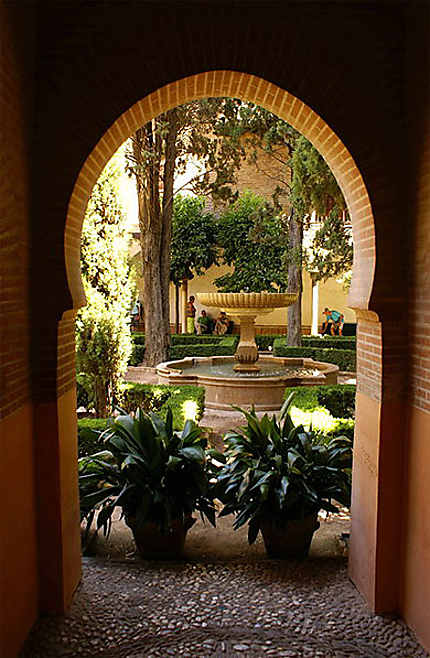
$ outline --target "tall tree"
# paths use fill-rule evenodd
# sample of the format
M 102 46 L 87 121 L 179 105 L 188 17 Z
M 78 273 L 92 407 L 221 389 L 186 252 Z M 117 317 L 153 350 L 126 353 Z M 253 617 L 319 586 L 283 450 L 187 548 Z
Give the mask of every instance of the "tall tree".
M 285 250 L 282 265 L 284 269 L 283 275 L 288 279 L 288 292 L 298 292 L 298 301 L 288 308 L 288 322 L 287 331 L 289 345 L 300 345 L 301 341 L 302 253 L 303 218 L 292 209 L 290 197 L 291 161 L 296 142 L 300 135 L 292 126 L 264 108 L 250 103 L 243 103 L 233 100 L 224 125 L 224 131 L 242 142 L 249 163 L 253 164 L 258 172 L 269 179 L 273 186 L 272 197 L 276 209 L 286 217 L 278 236 L 279 245 Z M 272 161 L 276 166 L 268 168 L 264 163 Z M 264 154 L 265 158 L 260 157 Z
M 301 216 L 310 217 L 313 213 L 320 226 L 315 233 L 312 241 L 304 256 L 304 262 L 314 281 L 325 280 L 348 272 L 352 266 L 353 254 L 352 233 L 350 221 L 344 198 L 335 178 L 324 159 L 305 137 L 301 136 L 297 141 L 291 161 L 292 166 L 291 197 L 293 206 Z
M 119 183 L 122 170 L 122 152 L 120 151 L 106 165 L 93 189 L 87 208 L 83 225 L 81 248 L 81 268 L 87 304 L 78 314 L 76 325 L 77 370 L 98 415 L 104 417 L 110 413 L 119 381 L 126 369 L 131 347 L 129 324 L 130 307 L 136 286 L 129 276 L 128 253 L 128 238 L 124 213 L 119 200 Z
M 128 171 L 135 177 L 137 186 L 144 285 L 144 313 L 146 340 L 145 363 L 152 366 L 166 359 L 170 342 L 169 288 L 170 268 L 170 253 L 175 175 L 184 173 L 191 156 L 199 161 L 199 171 L 181 187 L 191 189 L 195 194 L 211 195 L 215 198 L 228 199 L 232 194 L 231 185 L 234 181 L 234 173 L 239 167 L 243 153 L 234 140 L 225 138 L 220 140 L 213 128 L 223 111 L 224 99 L 207 99 L 180 106 L 161 115 L 137 131 L 132 139 L 132 149 L 129 155 Z
M 283 230 L 282 219 L 276 212 L 273 206 L 261 197 L 247 190 L 232 204 L 224 210 L 218 221 L 218 243 L 222 250 L 222 261 L 233 268 L 231 272 L 216 279 L 215 283 L 217 287 L 226 292 L 258 292 L 262 291 L 277 292 L 285 290 L 287 282 L 285 269 L 283 264 L 284 252 L 284 245 L 278 239 Z
M 173 211 L 170 271 L 170 278 L 176 288 L 176 331 L 179 331 L 179 288 L 182 283 L 202 274 L 213 265 L 217 263 L 216 225 L 214 215 L 205 209 L 205 197 L 194 197 L 178 195 L 174 198 Z
M 284 231 L 279 234 L 279 240 L 285 247 L 284 262 L 288 272 L 288 292 L 299 292 L 298 302 L 288 308 L 288 344 L 301 345 L 301 303 L 303 266 L 307 266 L 313 277 L 326 278 L 349 270 L 352 262 L 352 241 L 343 196 L 335 178 L 323 158 L 308 140 L 287 123 L 267 110 L 253 104 L 232 100 L 225 113 L 222 130 L 241 142 L 246 151 L 248 159 L 262 175 L 266 175 L 273 183 L 273 199 L 275 206 L 288 215 L 288 220 L 283 223 Z M 316 234 L 310 252 L 303 253 L 303 232 L 308 227 L 313 211 L 322 222 L 321 229 Z M 276 175 L 273 168 L 267 169 L 263 166 L 262 152 L 278 165 Z M 308 256 L 314 251 L 314 258 Z

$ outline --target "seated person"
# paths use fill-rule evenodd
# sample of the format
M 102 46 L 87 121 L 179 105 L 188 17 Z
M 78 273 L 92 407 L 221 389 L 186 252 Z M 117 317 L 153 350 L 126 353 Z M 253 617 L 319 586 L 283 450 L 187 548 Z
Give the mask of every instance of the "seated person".
M 201 335 L 206 334 L 210 334 L 211 330 L 212 322 L 210 318 L 207 314 L 205 310 L 202 310 L 200 315 L 197 320 L 197 333 Z
M 338 319 L 333 321 L 332 328 L 332 335 L 335 335 L 336 331 L 339 336 L 343 335 L 344 316 L 343 314 L 339 314 L 339 318 Z
M 227 331 L 229 327 L 229 321 L 224 311 L 221 311 L 215 325 L 214 333 L 218 335 L 224 335 Z

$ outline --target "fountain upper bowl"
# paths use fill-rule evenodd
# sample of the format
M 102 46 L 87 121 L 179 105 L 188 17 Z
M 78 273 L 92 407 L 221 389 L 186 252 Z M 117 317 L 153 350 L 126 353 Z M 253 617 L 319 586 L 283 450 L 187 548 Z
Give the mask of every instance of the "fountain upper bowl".
M 247 292 L 234 293 L 210 292 L 208 293 L 197 293 L 198 299 L 201 304 L 212 307 L 220 308 L 232 315 L 237 314 L 242 314 L 246 315 L 250 313 L 257 314 L 272 312 L 275 308 L 284 307 L 288 307 L 296 301 L 298 297 L 298 293 L 287 293 Z

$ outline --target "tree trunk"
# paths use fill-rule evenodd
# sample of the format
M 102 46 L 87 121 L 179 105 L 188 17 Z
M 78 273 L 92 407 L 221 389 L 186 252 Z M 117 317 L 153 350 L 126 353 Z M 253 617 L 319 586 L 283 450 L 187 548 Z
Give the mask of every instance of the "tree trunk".
M 102 380 L 96 379 L 95 384 L 95 398 L 94 403 L 96 415 L 97 418 L 105 418 L 109 415 L 108 412 L 108 392 L 107 388 Z
M 188 290 L 188 280 L 183 278 L 182 283 L 181 295 L 182 299 L 182 333 L 185 334 L 187 333 L 187 321 L 186 314 L 187 310 Z
M 179 284 L 175 284 L 175 333 L 178 334 L 180 333 L 179 329 L 180 325 L 180 286 Z
M 303 230 L 301 221 L 298 219 L 294 209 L 292 209 L 289 224 L 289 246 L 291 254 L 288 269 L 288 292 L 298 292 L 299 296 L 297 302 L 288 308 L 287 345 L 292 346 L 301 346 L 302 320 L 301 312 L 302 290 L 302 250 Z
M 162 213 L 162 224 L 160 260 L 161 282 L 163 312 L 165 349 L 167 355 L 170 344 L 170 301 L 169 296 L 170 282 L 171 245 L 174 187 L 174 179 L 176 158 L 177 152 L 176 147 L 176 143 L 179 125 L 177 109 L 175 108 L 165 115 L 168 122 L 168 127 L 167 134 L 165 138 L 163 184 Z
M 144 363 L 149 366 L 154 366 L 167 359 L 170 342 L 170 312 L 169 295 L 170 253 L 174 168 L 175 170 L 177 124 L 176 109 L 151 122 L 136 132 L 133 141 L 133 153 L 135 161 L 135 175 L 138 194 L 139 217 L 144 287 L 145 356 Z M 164 158 L 163 184 L 163 201 L 161 206 L 160 199 L 161 159 Z M 161 137 L 160 124 L 167 122 L 168 126 L 166 137 Z

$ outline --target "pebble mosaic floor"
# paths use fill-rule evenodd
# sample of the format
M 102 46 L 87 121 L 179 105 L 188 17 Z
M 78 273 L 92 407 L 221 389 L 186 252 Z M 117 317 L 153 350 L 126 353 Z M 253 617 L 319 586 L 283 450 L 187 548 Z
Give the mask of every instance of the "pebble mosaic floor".
M 205 657 L 301 657 L 342 658 L 346 657 L 381 658 L 391 656 L 402 658 L 419 658 L 427 656 L 403 622 L 389 617 L 373 616 L 348 578 L 346 558 L 309 559 L 302 562 L 286 562 L 266 559 L 252 562 L 180 562 L 172 563 L 104 560 L 99 558 L 83 558 L 83 577 L 70 612 L 65 618 L 44 618 L 37 624 L 21 654 L 21 658 L 164 658 L 168 656 Z

